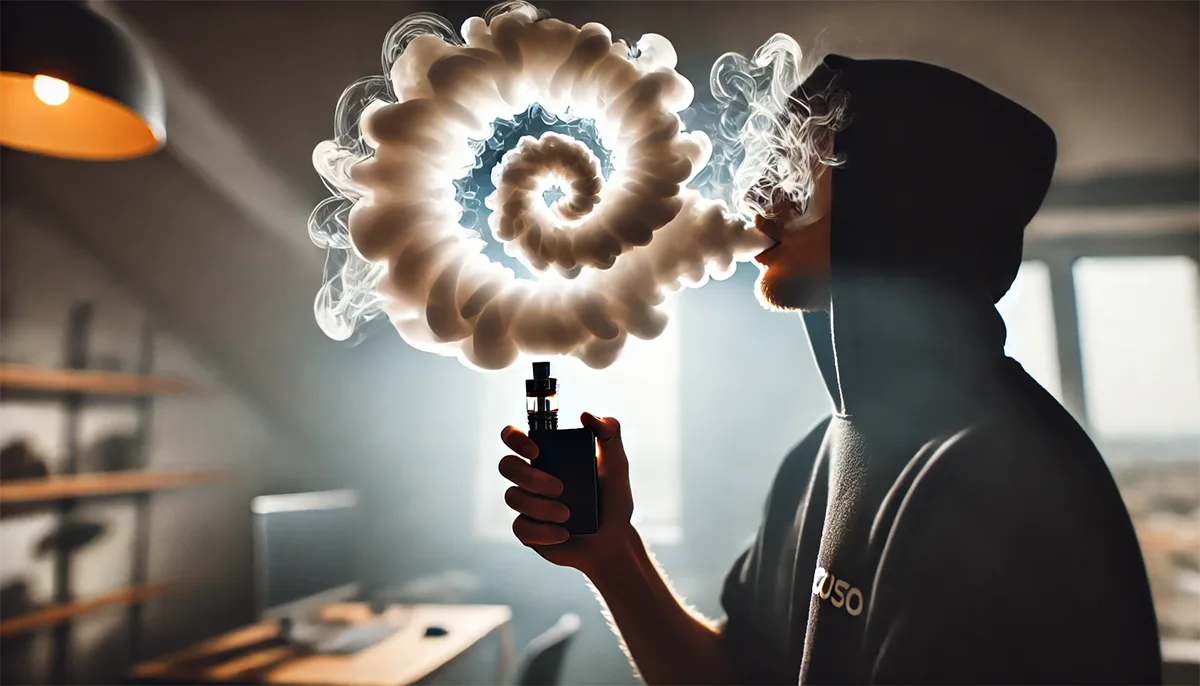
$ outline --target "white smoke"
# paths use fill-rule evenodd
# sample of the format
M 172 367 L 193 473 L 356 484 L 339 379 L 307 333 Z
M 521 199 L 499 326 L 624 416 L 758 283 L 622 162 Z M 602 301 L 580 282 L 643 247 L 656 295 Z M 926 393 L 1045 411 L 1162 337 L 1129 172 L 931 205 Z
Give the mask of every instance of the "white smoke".
M 818 54 L 806 55 L 791 36 L 777 32 L 748 57 L 731 51 L 717 58 L 711 69 L 709 83 L 713 101 L 689 109 L 684 115 L 689 128 L 706 130 L 711 139 L 713 151 L 708 167 L 698 176 L 695 184 L 705 196 L 722 200 L 746 216 L 763 213 L 759 190 L 767 188 L 803 208 L 813 191 L 814 173 L 825 160 L 820 159 L 816 147 L 821 141 L 815 127 L 827 123 L 828 117 L 811 116 L 807 104 L 796 100 L 795 92 L 820 61 Z
M 443 18 L 429 14 L 413 15 L 393 28 L 383 46 L 386 76 L 361 80 L 346 90 L 338 106 L 334 137 L 314 150 L 314 165 L 335 196 L 317 207 L 310 222 L 310 236 L 330 253 L 326 282 L 314 304 L 318 321 L 328 336 L 345 340 L 364 319 L 385 311 L 405 341 L 418 349 L 458 357 L 471 367 L 501 370 L 523 355 L 572 355 L 595 369 L 612 365 L 629 337 L 656 338 L 668 323 L 661 306 L 671 292 L 730 276 L 737 265 L 770 244 L 741 217 L 687 185 L 706 165 L 712 150 L 705 133 L 684 131 L 678 114 L 690 105 L 694 89 L 675 69 L 676 54 L 668 39 L 650 33 L 632 51 L 596 22 L 579 27 L 543 17 L 526 2 L 508 2 L 464 23 L 461 41 Z M 455 182 L 475 168 L 481 143 L 491 136 L 494 121 L 512 119 L 535 103 L 560 118 L 593 120 L 613 168 L 607 180 L 588 146 L 558 133 L 522 138 L 491 173 L 496 190 L 485 202 L 492 235 L 536 275 L 536 279 L 520 278 L 482 253 L 484 240 L 458 224 L 464 210 L 456 198 Z M 548 208 L 541 193 L 554 184 L 566 193 Z

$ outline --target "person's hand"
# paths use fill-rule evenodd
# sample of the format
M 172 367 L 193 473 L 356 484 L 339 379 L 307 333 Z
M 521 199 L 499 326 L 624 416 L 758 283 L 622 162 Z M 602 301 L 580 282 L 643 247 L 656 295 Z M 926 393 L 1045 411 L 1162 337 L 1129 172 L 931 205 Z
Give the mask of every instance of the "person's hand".
M 628 461 L 623 445 L 618 421 L 613 418 L 599 418 L 585 412 L 581 417 L 582 424 L 596 434 L 600 450 L 598 469 L 600 492 L 601 521 L 597 534 L 571 537 L 561 525 L 570 516 L 567 507 L 553 500 L 562 493 L 562 483 L 556 478 L 532 466 L 529 461 L 537 457 L 537 446 L 527 434 L 511 425 L 501 431 L 501 439 L 515 454 L 506 455 L 499 463 L 500 474 L 515 485 L 505 492 L 505 502 L 520 515 L 513 521 L 513 531 L 517 538 L 552 563 L 575 568 L 587 574 L 628 541 L 632 530 L 630 523 L 633 507 L 628 471 Z

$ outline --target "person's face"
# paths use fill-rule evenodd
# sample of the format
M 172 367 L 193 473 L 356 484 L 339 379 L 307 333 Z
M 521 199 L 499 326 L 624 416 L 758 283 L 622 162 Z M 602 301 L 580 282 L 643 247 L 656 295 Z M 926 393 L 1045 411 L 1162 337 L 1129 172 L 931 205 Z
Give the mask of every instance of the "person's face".
M 755 217 L 755 227 L 777 243 L 753 258 L 759 266 L 760 274 L 756 284 L 756 295 L 765 308 L 778 311 L 812 311 L 828 309 L 830 301 L 830 276 L 831 268 L 830 239 L 830 203 L 832 191 L 832 169 L 825 168 L 820 175 L 808 206 L 802 214 L 791 201 L 781 202 L 772 208 L 772 217 Z

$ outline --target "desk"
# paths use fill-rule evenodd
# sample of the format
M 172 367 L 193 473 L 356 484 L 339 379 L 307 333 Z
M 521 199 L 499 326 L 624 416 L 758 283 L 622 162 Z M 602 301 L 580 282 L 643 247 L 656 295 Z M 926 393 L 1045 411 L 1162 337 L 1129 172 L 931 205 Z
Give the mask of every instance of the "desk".
M 515 648 L 511 628 L 511 609 L 505 606 L 467 605 L 420 605 L 394 606 L 379 617 L 373 617 L 366 604 L 334 604 L 322 613 L 326 619 L 345 621 L 391 620 L 403 625 L 399 632 L 356 655 L 302 655 L 286 646 L 264 644 L 277 632 L 277 623 L 270 621 L 248 626 L 161 658 L 138 664 L 130 673 L 135 681 L 187 683 L 290 684 L 308 686 L 401 686 L 415 683 L 425 678 L 491 634 L 498 633 L 501 643 L 500 684 L 512 668 Z M 424 637 L 425 628 L 438 625 L 448 631 L 444 637 Z

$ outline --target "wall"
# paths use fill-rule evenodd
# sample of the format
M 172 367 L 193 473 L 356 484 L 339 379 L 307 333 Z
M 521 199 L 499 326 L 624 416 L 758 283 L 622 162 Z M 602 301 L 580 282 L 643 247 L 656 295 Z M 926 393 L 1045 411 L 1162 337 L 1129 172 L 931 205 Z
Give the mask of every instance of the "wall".
M 520 646 L 551 626 L 562 613 L 575 612 L 582 618 L 582 630 L 566 657 L 563 684 L 638 684 L 585 580 L 574 570 L 554 567 L 508 535 L 499 540 L 478 530 L 479 511 L 500 519 L 495 528 L 506 529 L 514 515 L 502 507 L 504 483 L 490 490 L 475 488 L 480 469 L 490 478 L 506 450 L 497 436 L 504 423 L 521 423 L 519 381 L 510 396 L 497 397 L 511 415 L 502 422 L 482 401 L 494 376 L 471 371 L 453 360 L 407 350 L 394 332 L 382 327 L 351 353 L 378 359 L 377 373 L 397 380 L 397 389 L 387 404 L 364 403 L 364 412 L 383 412 L 398 440 L 355 464 L 344 463 L 363 489 L 376 529 L 368 534 L 366 544 L 376 555 L 369 569 L 373 586 L 410 586 L 415 579 L 440 577 L 433 598 L 464 602 L 501 603 L 513 607 L 515 635 Z M 592 395 L 570 373 L 574 366 L 560 365 L 564 406 L 589 407 L 602 396 L 630 432 L 626 445 L 632 463 L 651 459 L 652 441 L 633 438 L 640 431 L 648 440 L 646 417 L 637 413 L 647 394 L 664 403 L 678 404 L 677 430 L 653 439 L 678 442 L 682 487 L 648 478 L 634 483 L 637 507 L 650 511 L 655 500 L 682 492 L 682 541 L 651 545 L 680 594 L 710 616 L 720 616 L 719 589 L 731 563 L 756 529 L 766 493 L 779 461 L 829 407 L 829 399 L 813 363 L 798 315 L 765 312 L 755 301 L 752 289 L 757 269 L 745 264 L 734 277 L 682 295 L 677 334 L 682 343 L 677 394 L 661 394 L 657 376 Z M 577 413 L 562 418 L 565 426 L 577 426 Z M 490 456 L 480 456 L 481 445 L 489 446 Z
M 150 469 L 212 468 L 234 470 L 226 482 L 154 495 L 151 507 L 149 574 L 152 581 L 183 577 L 200 581 L 198 589 L 153 601 L 146 609 L 144 654 L 153 655 L 250 620 L 252 612 L 249 497 L 280 484 L 278 468 L 304 462 L 293 445 L 215 371 L 213 365 L 168 332 L 155 335 L 154 371 L 192 381 L 208 391 L 201 397 L 160 398 L 154 404 L 148 450 Z M 75 247 L 68 236 L 5 205 L 0 243 L 0 353 L 5 361 L 54 367 L 65 364 L 65 331 L 71 306 L 84 298 L 94 303 L 95 312 L 89 353 L 93 362 L 117 364 L 124 370 L 135 370 L 145 311 L 105 268 Z M 105 526 L 103 534 L 74 557 L 72 573 L 76 597 L 87 597 L 129 584 L 135 508 L 128 500 L 86 501 L 77 511 L 81 519 Z M 56 527 L 56 518 L 46 510 L 5 518 L 0 524 L 0 585 L 25 578 L 35 601 L 47 602 L 53 595 L 52 554 L 38 555 L 35 549 L 40 539 Z M 75 623 L 69 680 L 76 683 L 117 683 L 127 654 L 124 610 L 110 609 L 86 615 Z M 64 453 L 65 415 L 60 402 L 8 399 L 0 405 L 0 444 L 23 438 L 56 469 Z M 129 404 L 88 404 L 81 414 L 81 460 L 94 461 L 96 445 L 105 438 L 133 431 L 137 416 Z M 5 669 L 28 668 L 25 678 L 36 684 L 48 678 L 50 631 L 15 642 L 6 642 Z

